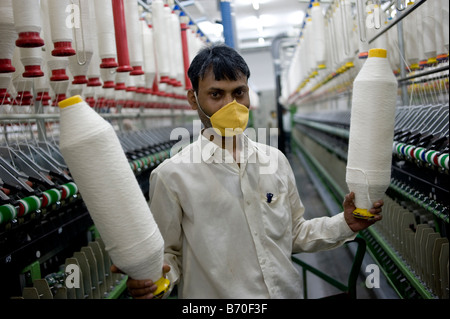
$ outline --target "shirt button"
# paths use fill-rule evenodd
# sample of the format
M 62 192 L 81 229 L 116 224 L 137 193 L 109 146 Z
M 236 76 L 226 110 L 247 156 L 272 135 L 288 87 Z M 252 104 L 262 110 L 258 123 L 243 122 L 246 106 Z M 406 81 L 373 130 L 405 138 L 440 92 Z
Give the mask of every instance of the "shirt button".
M 250 205 L 251 204 L 250 200 L 248 200 L 246 201 L 247 205 Z

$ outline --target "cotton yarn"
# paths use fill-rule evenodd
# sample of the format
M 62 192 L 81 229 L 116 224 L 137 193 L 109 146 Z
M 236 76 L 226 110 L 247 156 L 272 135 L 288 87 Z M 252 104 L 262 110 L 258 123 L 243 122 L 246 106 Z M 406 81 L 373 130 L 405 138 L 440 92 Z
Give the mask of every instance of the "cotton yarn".
M 156 60 L 155 62 L 156 57 L 155 53 L 154 42 L 153 29 L 151 25 L 147 25 L 147 24 L 144 20 L 141 21 L 142 33 L 143 49 L 144 53 L 144 67 L 146 87 L 150 89 L 152 88 L 154 79 L 156 74 Z
M 60 103 L 60 124 L 61 128 L 60 143 L 60 149 L 83 199 L 113 261 L 116 266 L 134 279 L 152 279 L 154 282 L 161 278 L 162 273 L 164 244 L 161 234 L 124 153 L 119 140 L 112 126 L 99 115 L 78 96 L 69 99 Z
M 143 67 L 143 52 L 142 35 L 142 31 L 139 19 L 139 12 L 138 5 L 137 1 L 131 0 L 125 0 L 125 14 L 127 34 L 128 46 L 130 58 L 130 65 L 134 68 L 130 73 L 132 76 L 144 74 Z
M 77 0 L 74 4 L 78 5 L 80 13 L 80 19 L 78 27 L 74 28 L 74 45 L 76 52 L 76 54 L 68 58 L 69 62 L 69 69 L 74 77 L 72 84 L 78 85 L 79 84 L 84 84 L 88 83 L 86 75 L 90 65 L 94 51 L 91 33 L 92 28 L 90 22 L 90 7 L 88 1 L 90 0 Z
M 111 0 L 96 0 L 94 1 L 97 31 L 98 47 L 99 56 L 102 61 L 99 68 L 114 68 L 118 66 L 116 59 L 117 58 L 115 34 L 113 13 Z
M 161 81 L 166 82 L 169 80 L 170 70 L 170 65 L 168 47 L 168 43 L 167 39 L 168 31 L 165 25 L 164 16 L 164 3 L 160 0 L 154 0 L 151 5 L 152 9 L 152 24 L 154 32 L 156 53 L 157 69 L 158 75 L 161 79 Z
M 321 7 L 319 2 L 314 2 L 311 10 L 312 20 L 314 31 L 314 50 L 316 63 L 317 67 L 321 69 L 326 67 L 326 58 L 325 35 L 325 22 Z
M 424 8 L 423 13 L 422 26 L 423 30 L 422 37 L 424 51 L 424 55 L 428 60 L 429 64 L 435 62 L 436 52 L 436 45 L 435 22 L 435 16 L 434 9 L 435 1 L 427 1 L 423 4 Z
M 16 42 L 16 45 L 20 47 L 40 47 L 44 45 L 44 40 L 40 38 L 40 34 L 42 27 L 42 22 L 40 12 L 39 1 L 31 0 L 12 0 L 15 27 L 19 37 Z
M 76 51 L 72 47 L 73 36 L 72 33 L 72 25 L 67 25 L 67 19 L 66 10 L 71 4 L 71 0 L 47 0 L 48 12 L 51 31 L 51 37 L 54 45 L 54 49 L 52 52 L 52 56 L 68 56 L 75 55 Z
M 416 32 L 417 24 L 418 26 L 417 17 L 417 9 L 408 15 L 404 20 L 404 24 L 403 31 L 405 47 L 405 56 L 409 66 L 412 69 L 417 69 L 419 61 L 418 38 Z M 409 2 L 407 6 L 410 8 L 415 3 Z
M 13 10 L 11 0 L 0 1 L 0 35 L 1 33 L 0 42 L 0 73 L 11 73 L 15 71 L 15 69 L 11 61 L 14 53 L 15 43 L 16 38 L 17 40 L 17 33 L 15 28 L 14 21 Z
M 396 99 L 398 85 L 386 57 L 386 50 L 380 49 L 370 49 L 368 57 L 354 81 L 353 86 L 349 144 L 346 173 L 346 181 L 350 191 L 355 192 L 355 206 L 360 210 L 369 210 L 375 201 L 380 200 L 390 183 Z

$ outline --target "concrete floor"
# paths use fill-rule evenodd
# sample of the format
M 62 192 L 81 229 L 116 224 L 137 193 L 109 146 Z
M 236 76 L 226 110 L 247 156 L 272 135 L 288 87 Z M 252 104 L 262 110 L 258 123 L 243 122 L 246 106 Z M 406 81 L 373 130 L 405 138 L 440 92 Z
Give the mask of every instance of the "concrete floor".
M 348 276 L 354 257 L 346 245 L 332 250 L 313 253 L 308 253 L 296 254 L 300 259 L 345 284 L 347 283 Z M 305 214 L 305 219 L 311 219 L 317 217 L 329 215 L 322 200 L 297 156 L 289 155 L 288 157 L 295 175 L 300 197 L 306 209 Z M 307 273 L 308 295 L 308 299 L 316 299 L 340 293 L 339 290 L 311 273 Z M 365 287 L 365 277 L 363 272 L 358 279 L 357 284 L 357 299 L 376 299 L 377 297 L 373 290 Z M 301 271 L 300 267 L 297 268 Z

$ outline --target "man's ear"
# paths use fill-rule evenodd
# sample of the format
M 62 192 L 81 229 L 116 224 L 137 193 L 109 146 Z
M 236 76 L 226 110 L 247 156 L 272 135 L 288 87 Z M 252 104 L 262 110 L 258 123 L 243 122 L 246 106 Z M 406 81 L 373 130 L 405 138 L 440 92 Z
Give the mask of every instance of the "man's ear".
M 193 110 L 197 110 L 198 109 L 198 105 L 195 96 L 194 91 L 195 90 L 191 89 L 187 91 L 187 98 L 188 102 Z

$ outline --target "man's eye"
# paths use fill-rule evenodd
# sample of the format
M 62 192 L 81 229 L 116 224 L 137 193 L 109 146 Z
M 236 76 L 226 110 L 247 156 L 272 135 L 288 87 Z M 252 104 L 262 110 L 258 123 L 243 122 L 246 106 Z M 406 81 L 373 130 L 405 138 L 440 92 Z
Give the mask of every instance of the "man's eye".
M 216 92 L 212 92 L 211 95 L 211 97 L 216 98 L 220 97 L 220 93 Z

